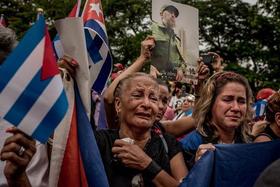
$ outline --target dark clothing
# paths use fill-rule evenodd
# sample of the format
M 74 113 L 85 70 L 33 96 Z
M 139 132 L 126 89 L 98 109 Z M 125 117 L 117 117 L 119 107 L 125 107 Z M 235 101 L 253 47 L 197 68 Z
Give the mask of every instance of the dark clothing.
M 280 139 L 280 137 L 277 136 L 270 127 L 270 125 L 267 125 L 263 132 L 257 135 L 256 138 L 260 136 L 265 136 L 269 138 L 271 139 L 269 140 L 273 140 Z
M 279 176 L 280 170 L 280 159 L 279 159 L 275 161 L 263 171 L 257 180 L 254 186 L 255 187 L 279 187 L 280 185 L 280 180 Z
M 118 130 L 99 130 L 101 131 L 96 131 L 95 135 L 100 152 L 108 179 L 109 183 L 111 187 L 127 187 L 131 186 L 131 182 L 133 177 L 141 173 L 141 171 L 125 167 L 122 163 L 114 158 L 112 152 L 112 148 L 115 140 L 119 139 L 119 135 Z M 163 134 L 165 140 L 169 148 L 168 154 L 167 154 L 161 139 L 158 134 L 157 134 L 152 131 L 152 135 L 151 138 L 146 145 L 144 150 L 146 154 L 152 158 L 158 165 L 168 173 L 170 174 L 170 161 L 175 155 L 181 151 L 180 145 L 175 139 L 175 138 L 167 134 Z M 143 177 L 145 186 L 154 186 L 151 181 L 146 180 L 145 175 Z

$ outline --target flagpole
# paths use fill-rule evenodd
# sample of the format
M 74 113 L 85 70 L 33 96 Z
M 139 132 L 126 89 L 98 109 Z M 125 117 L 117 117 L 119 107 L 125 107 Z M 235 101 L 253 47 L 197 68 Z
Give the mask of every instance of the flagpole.
M 38 20 L 41 15 L 43 15 L 44 10 L 41 8 L 37 8 L 37 15 L 36 20 Z
M 77 0 L 77 9 L 75 17 L 79 17 L 80 10 L 81 4 L 81 0 Z
M 85 12 L 86 6 L 88 2 L 88 0 L 85 1 L 87 2 L 85 2 L 82 14 L 81 18 L 82 17 L 83 17 Z

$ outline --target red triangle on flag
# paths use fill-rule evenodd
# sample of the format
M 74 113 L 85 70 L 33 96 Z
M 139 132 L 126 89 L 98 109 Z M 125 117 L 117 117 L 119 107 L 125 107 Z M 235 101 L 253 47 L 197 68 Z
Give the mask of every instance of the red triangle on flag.
M 44 52 L 43 63 L 41 76 L 41 80 L 45 80 L 54 76 L 60 73 L 57 65 L 56 60 L 53 49 L 49 34 L 46 26 L 45 37 L 45 45 Z
M 102 7 L 100 0 L 89 0 L 85 6 L 85 9 L 83 15 L 83 19 L 85 23 L 86 21 L 91 19 L 96 20 L 97 20 L 102 23 L 104 24 L 105 21 L 104 20 L 103 12 Z

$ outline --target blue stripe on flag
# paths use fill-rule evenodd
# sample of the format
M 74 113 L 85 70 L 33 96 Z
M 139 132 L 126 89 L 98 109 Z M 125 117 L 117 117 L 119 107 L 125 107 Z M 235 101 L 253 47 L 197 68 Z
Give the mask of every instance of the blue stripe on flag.
M 15 73 L 38 44 L 43 38 L 45 35 L 45 21 L 43 17 L 40 17 L 40 18 L 28 31 L 25 35 L 22 40 L 14 50 L 12 53 L 1 66 L 0 69 L 0 73 L 1 77 L 0 82 L 0 92 L 3 92 L 2 91 L 11 79 L 15 74 Z
M 55 103 L 44 118 L 34 132 L 33 131 L 32 137 L 33 137 L 43 143 L 47 141 L 49 139 L 48 138 L 56 127 L 61 121 L 66 113 L 68 109 L 68 104 L 66 95 L 63 89 L 59 97 Z
M 112 61 L 110 52 L 108 52 L 106 59 L 101 69 L 99 74 L 98 74 L 97 78 L 94 83 L 92 87 L 92 89 L 99 93 L 103 93 L 102 92 L 107 82 L 109 76 L 112 70 Z
M 88 185 L 88 186 L 93 187 L 91 186 L 98 187 L 109 187 L 108 181 L 100 154 L 95 138 L 92 128 L 81 101 L 80 95 L 76 83 L 75 86 L 75 94 L 77 115 L 78 129 L 78 138 L 80 149 L 82 159 L 87 179 Z
M 108 46 L 109 46 L 108 41 L 107 35 L 101 26 L 94 20 L 90 19 L 91 20 L 86 21 L 84 27 L 89 27 L 84 29 L 87 29 L 92 30 L 100 35 L 100 36 L 104 41 L 107 45 Z
M 28 85 L 25 89 L 21 94 L 17 100 L 13 105 L 13 106 L 4 117 L 7 121 L 10 121 L 13 125 L 17 126 L 25 116 L 36 101 L 41 95 L 52 79 L 48 79 L 43 81 L 41 79 L 41 69 L 40 69 L 29 83 Z
M 97 35 L 93 38 L 92 37 L 90 34 L 91 31 L 87 30 L 85 30 L 85 34 L 87 49 L 88 52 L 90 57 L 95 65 L 97 63 L 101 60 L 102 60 L 102 56 L 101 56 L 99 51 L 103 43 L 102 39 Z
M 52 42 L 52 43 L 54 51 L 56 58 L 56 59 L 63 58 L 59 55 L 60 51 L 58 51 L 62 49 L 57 49 L 56 43 L 57 45 L 58 41 L 60 44 L 60 39 L 58 34 L 57 33 Z

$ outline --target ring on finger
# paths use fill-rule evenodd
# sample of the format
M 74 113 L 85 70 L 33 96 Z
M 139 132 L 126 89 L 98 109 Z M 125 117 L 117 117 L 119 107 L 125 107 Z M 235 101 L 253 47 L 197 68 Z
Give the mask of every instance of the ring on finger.
M 26 149 L 22 146 L 21 146 L 18 152 L 18 155 L 21 156 L 24 154 L 25 150 Z

